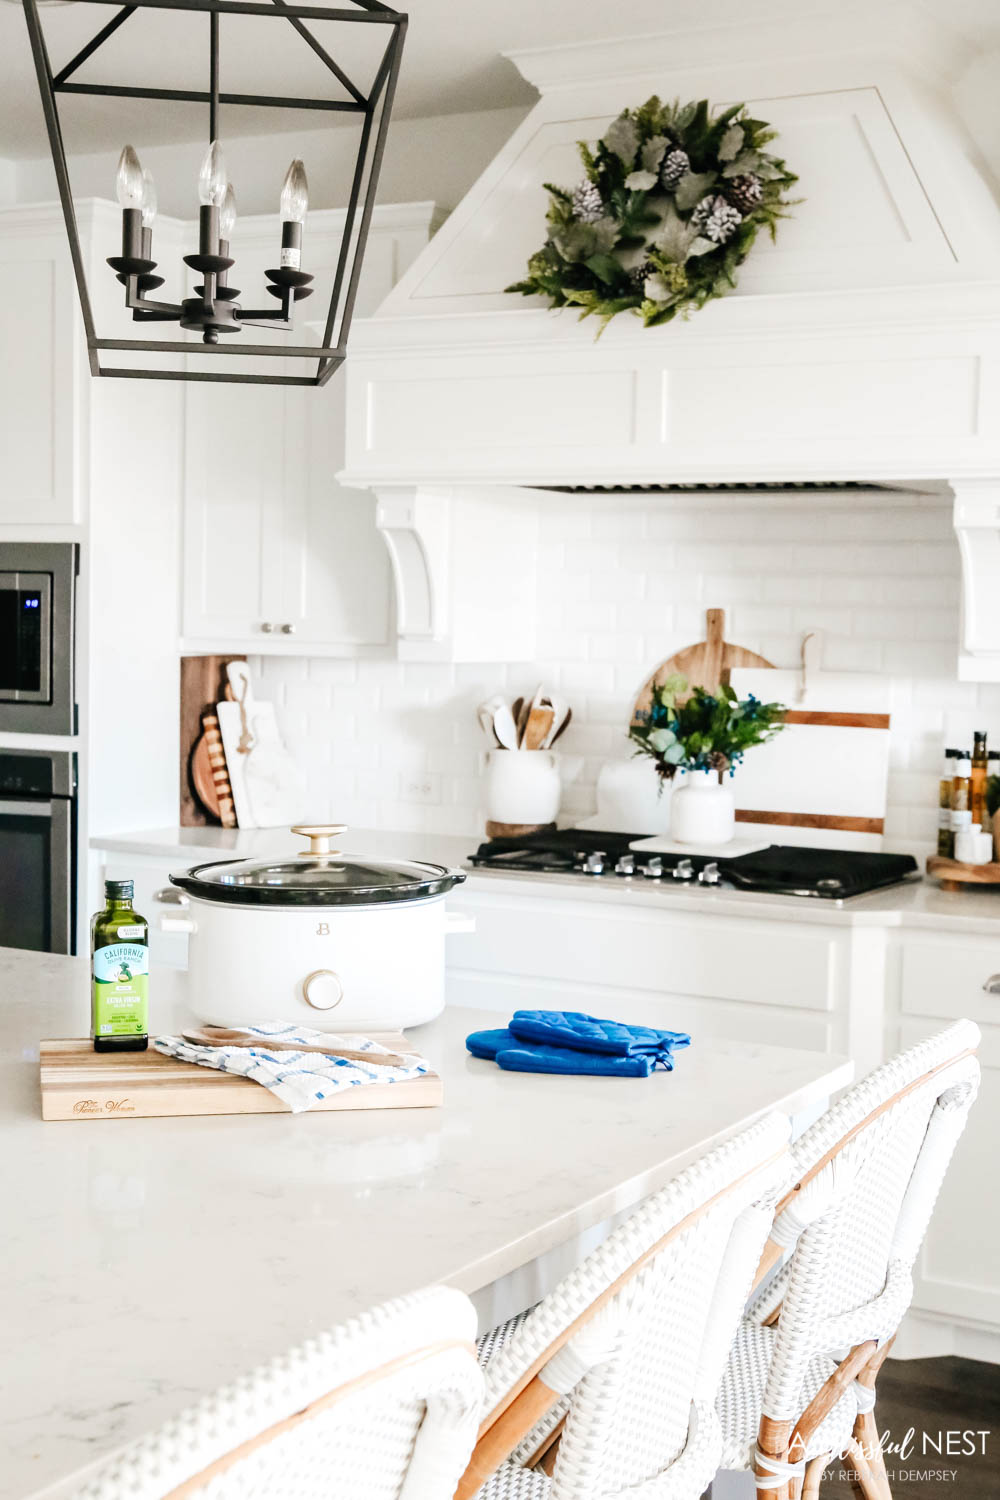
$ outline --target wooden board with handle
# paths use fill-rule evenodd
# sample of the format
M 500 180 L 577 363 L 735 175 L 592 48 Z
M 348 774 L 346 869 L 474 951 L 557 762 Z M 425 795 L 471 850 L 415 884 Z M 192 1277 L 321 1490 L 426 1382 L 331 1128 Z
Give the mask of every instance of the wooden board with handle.
M 41 1112 L 43 1120 L 69 1120 L 276 1113 L 291 1114 L 287 1106 L 267 1089 L 252 1080 L 171 1058 L 151 1049 L 144 1052 L 96 1053 L 90 1039 L 43 1040 L 40 1045 Z M 387 1084 L 349 1087 L 319 1102 L 308 1113 L 389 1108 L 431 1108 L 444 1102 L 441 1076 L 431 1071 L 415 1079 Z M 413 1051 L 402 1033 L 371 1033 L 371 1039 L 396 1052 Z
M 729 673 L 736 668 L 772 668 L 772 663 L 762 656 L 741 646 L 724 641 L 725 613 L 720 607 L 706 610 L 706 639 L 698 643 L 684 648 L 662 662 L 646 682 L 637 697 L 632 714 L 632 723 L 640 722 L 651 706 L 654 690 L 673 675 L 683 676 L 691 687 L 701 687 L 713 692 L 721 683 L 729 682 Z
M 209 747 L 205 743 L 204 713 L 209 712 L 213 715 L 226 680 L 226 666 L 231 661 L 246 658 L 218 655 L 181 657 L 180 667 L 180 823 L 182 827 L 204 826 L 222 819 L 216 805 L 214 768 L 208 764 Z M 223 826 L 235 826 L 235 813 L 232 822 Z

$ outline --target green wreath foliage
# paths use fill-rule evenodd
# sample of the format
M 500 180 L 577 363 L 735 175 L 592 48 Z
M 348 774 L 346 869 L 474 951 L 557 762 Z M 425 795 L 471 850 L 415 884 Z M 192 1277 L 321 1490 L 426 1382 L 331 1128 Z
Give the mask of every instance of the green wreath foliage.
M 603 327 L 620 312 L 632 312 L 650 327 L 698 309 L 736 286 L 736 271 L 748 255 L 762 226 L 775 238 L 777 225 L 792 205 L 785 191 L 798 180 L 783 160 L 765 149 L 777 136 L 767 123 L 750 117 L 742 103 L 712 115 L 708 101 L 664 104 L 655 95 L 638 108 L 621 112 L 594 148 L 582 140 L 578 145 L 586 176 L 573 190 L 547 183 L 549 238 L 529 260 L 527 277 L 507 288 L 507 292 L 548 296 L 551 307 L 578 306 L 581 317 L 597 315 Z

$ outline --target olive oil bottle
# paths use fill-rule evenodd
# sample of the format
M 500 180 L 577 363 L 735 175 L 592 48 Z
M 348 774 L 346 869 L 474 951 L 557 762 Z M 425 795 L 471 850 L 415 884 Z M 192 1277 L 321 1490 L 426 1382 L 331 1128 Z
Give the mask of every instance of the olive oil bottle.
M 145 1050 L 148 1046 L 148 923 L 133 908 L 134 885 L 132 881 L 105 881 L 106 907 L 93 917 L 91 925 L 92 981 L 92 1033 L 95 1051 Z

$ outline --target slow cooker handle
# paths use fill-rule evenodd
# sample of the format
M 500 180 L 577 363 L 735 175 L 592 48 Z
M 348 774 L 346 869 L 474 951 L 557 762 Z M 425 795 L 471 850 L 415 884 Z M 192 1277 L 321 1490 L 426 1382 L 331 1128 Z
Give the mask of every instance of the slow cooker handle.
M 330 839 L 346 831 L 347 825 L 317 825 L 292 825 L 290 832 L 309 838 L 310 846 L 308 850 L 299 850 L 299 857 L 310 858 L 338 855 L 341 851 L 331 848 Z

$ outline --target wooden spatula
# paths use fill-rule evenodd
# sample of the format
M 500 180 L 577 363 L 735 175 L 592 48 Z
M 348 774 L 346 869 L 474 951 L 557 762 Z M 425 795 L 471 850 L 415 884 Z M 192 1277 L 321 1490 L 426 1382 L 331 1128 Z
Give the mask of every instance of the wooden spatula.
M 678 674 L 686 678 L 691 687 L 699 686 L 711 692 L 727 681 L 729 671 L 736 668 L 773 668 L 773 663 L 754 652 L 724 640 L 725 614 L 722 609 L 708 609 L 706 613 L 706 640 L 682 649 L 662 662 L 641 689 L 633 707 L 632 723 L 641 722 L 641 715 L 650 711 L 654 689 L 672 675 Z
M 395 1066 L 407 1066 L 407 1059 L 395 1053 L 368 1052 L 343 1047 L 332 1038 L 330 1045 L 316 1043 L 302 1044 L 287 1040 L 268 1039 L 242 1030 L 209 1026 L 202 1029 L 186 1029 L 181 1032 L 184 1039 L 197 1045 L 216 1047 L 262 1048 L 273 1051 L 296 1051 L 337 1057 L 352 1061 L 362 1061 L 376 1065 Z

